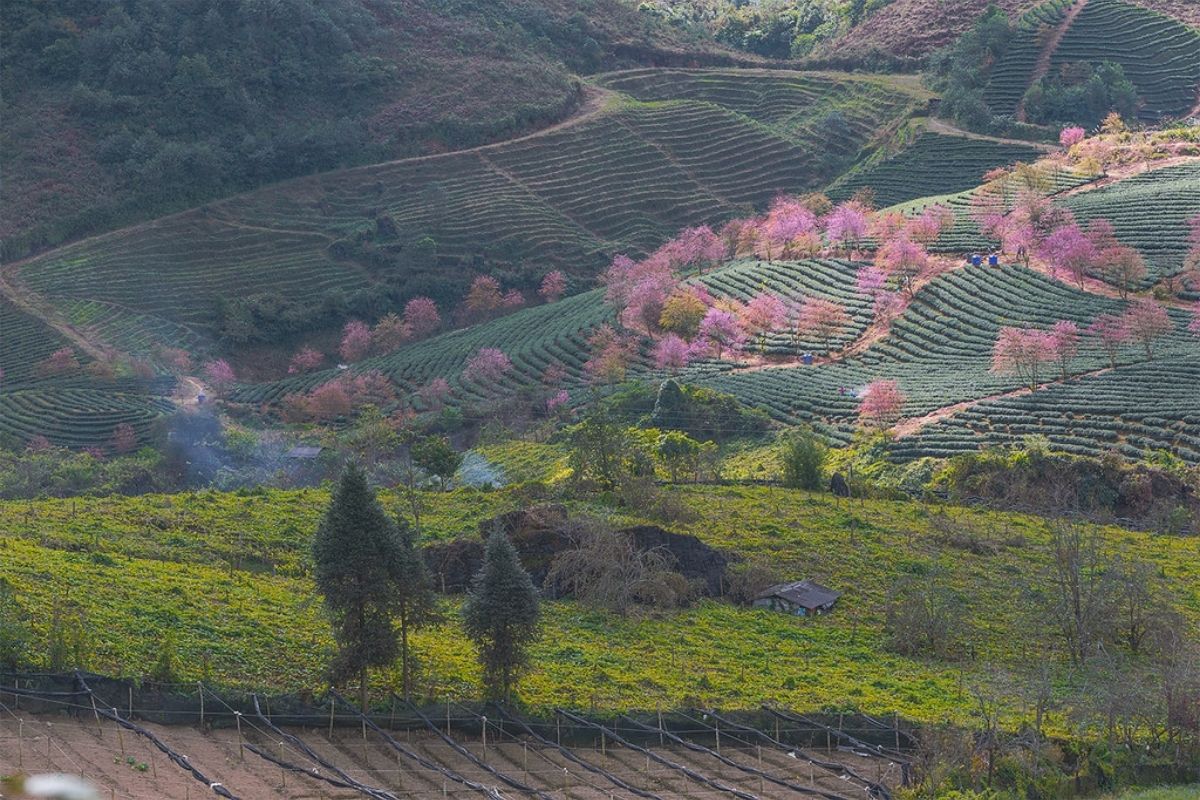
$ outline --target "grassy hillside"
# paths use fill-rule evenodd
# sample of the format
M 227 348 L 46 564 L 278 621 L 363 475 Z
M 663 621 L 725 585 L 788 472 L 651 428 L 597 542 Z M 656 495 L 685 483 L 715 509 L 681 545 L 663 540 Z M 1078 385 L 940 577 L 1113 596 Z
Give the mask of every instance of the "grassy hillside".
M 419 0 L 295 0 L 263 5 L 143 0 L 115 5 L 97 0 L 75 0 L 52 4 L 15 0 L 3 6 L 3 124 L 0 128 L 6 159 L 2 200 L 6 212 L 0 232 L 8 256 L 80 235 L 275 180 L 349 164 L 456 148 L 502 138 L 564 116 L 579 102 L 573 74 L 649 62 L 724 59 L 718 47 L 661 24 L 618 0 L 506 0 L 484 3 Z
M 835 75 L 766 74 L 661 70 L 610 76 L 601 81 L 632 93 L 599 98 L 592 112 L 568 126 L 496 147 L 332 173 L 241 196 L 141 226 L 65 247 L 22 264 L 13 277 L 56 303 L 104 302 L 126 314 L 152 315 L 155 325 L 181 324 L 207 338 L 218 332 L 220 300 L 264 294 L 317 306 L 333 295 L 366 304 L 385 286 L 403 296 L 424 292 L 445 303 L 458 300 L 472 271 L 507 271 L 518 285 L 530 286 L 554 265 L 590 277 L 614 251 L 645 252 L 685 225 L 719 221 L 781 192 L 815 189 L 833 177 L 884 127 L 911 113 L 925 95 L 877 80 Z M 693 96 L 697 84 L 716 88 L 714 97 Z M 144 316 L 128 323 L 144 326 Z
M 774 489 L 681 488 L 670 491 L 698 513 L 697 520 L 674 527 L 749 557 L 768 557 L 786 575 L 811 576 L 846 592 L 833 615 L 810 621 L 708 601 L 679 612 L 622 618 L 562 602 L 550 603 L 530 676 L 522 685 L 522 700 L 537 710 L 558 705 L 612 709 L 690 704 L 748 708 L 768 700 L 803 709 L 853 708 L 929 721 L 970 719 L 963 693 L 990 674 L 985 663 L 1020 674 L 1032 653 L 1045 653 L 1046 643 L 1023 626 L 1022 597 L 1039 591 L 1048 562 L 1046 523 L 1037 518 L 877 501 L 838 502 L 833 498 Z M 327 499 L 325 491 L 309 490 L 38 502 L 2 508 L 7 524 L 0 575 L 35 606 L 75 605 L 86 614 L 91 669 L 137 676 L 150 668 L 162 632 L 173 630 L 183 677 L 230 685 L 284 689 L 318 688 L 330 638 L 308 576 L 308 540 Z M 975 661 L 916 660 L 890 654 L 883 646 L 884 613 L 891 583 L 905 575 L 938 575 L 958 598 Z M 1106 548 L 1150 561 L 1172 583 L 1171 603 L 1193 624 L 1200 618 L 1199 565 L 1187 540 L 1104 529 Z M 430 697 L 470 697 L 477 672 L 469 647 L 452 621 L 419 634 L 420 694 Z M 468 535 L 479 519 L 519 504 L 517 493 L 460 491 L 425 496 L 430 538 Z M 1078 691 L 1064 667 L 1055 690 L 1060 700 Z M 1002 694 L 1008 723 L 1020 714 L 1017 698 Z M 401 512 L 403 498 L 384 494 L 385 506 Z M 36 617 L 37 634 L 44 638 L 49 616 Z M 966 550 L 950 542 L 968 540 L 983 544 Z M 1014 595 L 1013 578 L 1019 574 L 1025 586 Z M 1063 724 L 1055 711 L 1050 727 Z

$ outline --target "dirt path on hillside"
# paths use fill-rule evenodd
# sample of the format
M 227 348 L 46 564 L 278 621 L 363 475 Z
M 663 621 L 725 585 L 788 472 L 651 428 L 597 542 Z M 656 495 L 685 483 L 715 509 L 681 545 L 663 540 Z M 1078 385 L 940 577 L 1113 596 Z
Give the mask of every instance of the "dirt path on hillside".
M 1073 24 L 1078 15 L 1087 4 L 1089 0 L 1077 0 L 1058 27 L 1053 35 L 1043 48 L 1039 55 L 1029 79 L 1025 86 L 1027 90 L 1044 77 L 1049 71 L 1054 53 L 1056 52 L 1066 34 Z M 1020 122 L 1026 122 L 1024 103 L 1024 95 L 1017 106 L 1015 117 Z
M 39 320 L 53 329 L 86 354 L 97 361 L 106 361 L 114 356 L 115 352 L 94 342 L 60 316 L 58 311 L 43 300 L 41 296 L 23 286 L 19 282 L 6 277 L 3 269 L 0 269 L 0 294 L 23 312 Z
M 946 135 L 983 141 L 987 141 L 1001 144 L 1030 147 L 1046 153 L 1052 153 L 1058 151 L 1059 147 L 1047 143 L 999 137 L 971 132 L 956 126 L 943 118 L 930 118 L 927 126 L 929 130 Z
M 891 428 L 891 432 L 897 440 L 915 434 L 926 427 L 954 416 L 979 404 L 1024 396 L 1040 390 L 1067 382 L 1060 378 L 1053 381 L 1039 383 L 1035 390 L 1026 386 L 1021 388 L 984 397 L 964 401 L 937 409 L 921 416 L 904 419 Z M 1098 376 L 1112 371 L 1111 366 L 1099 369 L 1072 375 L 1070 381 Z

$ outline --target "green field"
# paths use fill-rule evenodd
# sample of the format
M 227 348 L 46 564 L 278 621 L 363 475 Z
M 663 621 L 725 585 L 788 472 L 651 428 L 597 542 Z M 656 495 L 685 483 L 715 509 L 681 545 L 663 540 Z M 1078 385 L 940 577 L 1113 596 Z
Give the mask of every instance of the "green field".
M 921 91 L 878 79 L 837 75 L 687 70 L 640 70 L 603 76 L 597 83 L 620 90 L 599 100 L 603 107 L 569 125 L 485 149 L 376 165 L 297 180 L 62 248 L 22 264 L 15 278 L 55 303 L 100 302 L 140 315 L 143 326 L 183 325 L 202 336 L 212 335 L 217 300 L 263 293 L 308 300 L 332 291 L 350 292 L 389 282 L 420 288 L 433 286 L 442 301 L 456 300 L 472 270 L 510 269 L 532 279 L 556 265 L 590 278 L 614 252 L 645 253 L 688 224 L 716 223 L 784 192 L 813 191 L 833 178 L 873 142 L 877 132 L 912 113 L 926 97 Z M 425 236 L 435 241 L 435 257 L 396 271 L 406 249 Z M 366 242 L 384 254 L 368 264 L 354 248 Z M 388 234 L 377 234 L 381 218 L 390 219 Z
M 969 720 L 964 694 L 993 664 L 1019 673 L 1032 653 L 1044 653 L 1047 643 L 1021 629 L 1023 614 L 1011 596 L 1013 575 L 1037 584 L 1047 564 L 1046 522 L 1033 517 L 879 501 L 839 502 L 833 497 L 766 488 L 680 488 L 669 490 L 698 514 L 696 521 L 671 526 L 718 547 L 769 558 L 785 575 L 812 576 L 846 592 L 833 615 L 808 621 L 708 600 L 683 611 L 621 618 L 563 602 L 549 603 L 533 671 L 521 688 L 522 701 L 537 711 L 560 706 L 615 709 L 692 704 L 746 709 L 771 699 L 799 709 L 856 708 L 879 714 L 895 711 L 917 721 Z M 184 680 L 201 678 L 202 654 L 208 654 L 209 680 L 220 685 L 288 690 L 320 688 L 322 663 L 332 644 L 308 575 L 307 543 L 327 499 L 324 490 L 215 493 L 0 504 L 5 524 L 0 572 L 32 604 L 75 603 L 85 610 L 92 651 L 87 667 L 106 673 L 137 675 L 150 668 L 162 632 L 174 630 Z M 904 575 L 939 574 L 960 598 L 976 661 L 920 660 L 896 656 L 884 650 L 882 625 L 889 585 Z M 1106 528 L 1107 547 L 1148 560 L 1174 583 L 1174 604 L 1191 620 L 1200 619 L 1200 563 L 1189 540 Z M 419 689 L 428 698 L 472 697 L 476 672 L 470 648 L 451 621 L 416 638 L 422 666 Z M 427 537 L 437 539 L 469 534 L 481 519 L 523 503 L 520 492 L 457 490 L 426 496 Z M 975 552 L 946 544 L 947 529 L 989 544 Z M 403 513 L 403 498 L 385 492 L 384 506 Z M 1057 690 L 1065 696 L 1076 690 L 1065 669 Z M 44 637 L 49 617 L 37 615 L 38 634 Z M 1020 714 L 1015 705 L 1005 712 L 1010 723 Z

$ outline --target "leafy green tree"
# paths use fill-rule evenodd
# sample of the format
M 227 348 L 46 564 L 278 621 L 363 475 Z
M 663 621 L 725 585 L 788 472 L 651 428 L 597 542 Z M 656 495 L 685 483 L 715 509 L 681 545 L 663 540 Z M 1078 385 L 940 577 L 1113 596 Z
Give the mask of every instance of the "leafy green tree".
M 462 462 L 463 456 L 453 448 L 447 438 L 435 436 L 426 436 L 415 442 L 412 446 L 412 455 L 414 463 L 424 471 L 437 477 L 440 485 L 444 488 L 449 480 L 454 476 Z
M 490 536 L 486 546 L 484 563 L 474 579 L 472 588 L 462 610 L 466 632 L 475 643 L 483 670 L 484 692 L 493 699 L 504 701 L 511 700 L 517 678 L 528 665 L 528 646 L 537 638 L 539 613 L 538 593 L 530 577 L 520 563 L 515 549 L 505 533 L 497 528 Z
M 419 550 L 416 533 L 403 519 L 397 519 L 397 525 L 401 546 L 399 571 L 405 577 L 396 586 L 396 618 L 399 629 L 399 641 L 402 672 L 402 689 L 404 698 L 409 700 L 412 690 L 412 660 L 409 642 L 410 631 L 433 622 L 437 618 L 436 600 L 432 578 Z
M 655 448 L 655 455 L 671 477 L 672 481 L 679 482 L 684 475 L 698 476 L 701 462 L 706 445 L 711 448 L 716 447 L 710 442 L 702 444 L 681 431 L 662 432 L 658 439 Z
M 826 445 L 811 428 L 803 427 L 784 439 L 782 446 L 783 482 L 786 487 L 819 490 L 823 487 L 823 468 L 827 454 Z
M 358 675 L 361 705 L 366 708 L 369 668 L 387 666 L 397 655 L 396 619 L 404 605 L 405 588 L 413 581 L 411 560 L 402 535 L 395 522 L 380 505 L 361 468 L 351 463 L 344 472 L 313 540 L 314 578 L 333 624 L 338 651 L 329 671 L 335 681 Z
M 161 683 L 172 683 L 178 681 L 178 657 L 176 651 L 174 634 L 170 631 L 166 631 L 160 638 L 157 658 L 149 676 L 154 680 Z
M 31 639 L 31 633 L 28 615 L 20 604 L 12 587 L 6 580 L 0 578 L 0 667 L 6 670 L 13 671 L 27 664 Z
M 590 413 L 578 424 L 567 429 L 567 438 L 570 448 L 568 461 L 576 481 L 594 481 L 607 490 L 618 485 L 629 473 L 628 459 L 631 442 L 627 427 L 618 420 L 605 406 L 601 405 Z

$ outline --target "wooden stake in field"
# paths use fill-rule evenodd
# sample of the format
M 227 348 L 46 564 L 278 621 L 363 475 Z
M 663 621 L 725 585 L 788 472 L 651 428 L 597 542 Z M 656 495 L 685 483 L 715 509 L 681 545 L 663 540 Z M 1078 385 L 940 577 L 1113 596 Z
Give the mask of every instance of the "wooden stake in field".
M 244 761 L 244 755 L 243 740 L 241 722 L 241 711 L 234 711 L 237 729 L 239 753 L 239 761 Z

